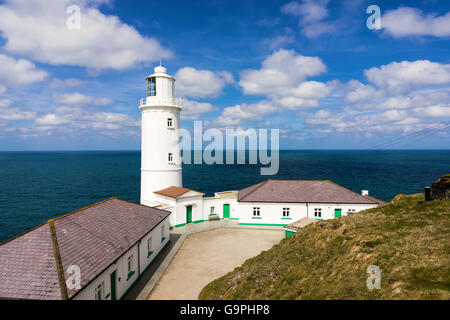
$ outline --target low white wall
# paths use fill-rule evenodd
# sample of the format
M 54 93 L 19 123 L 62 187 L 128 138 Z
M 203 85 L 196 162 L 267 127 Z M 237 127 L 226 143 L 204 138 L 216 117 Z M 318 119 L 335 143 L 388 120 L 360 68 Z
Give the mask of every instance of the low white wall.
M 230 204 L 230 219 L 238 219 L 239 215 L 238 204 L 236 199 L 227 199 L 217 198 L 204 198 L 203 203 L 203 220 L 208 220 L 211 212 L 211 207 L 214 207 L 214 213 L 218 215 L 223 220 L 223 215 L 224 209 L 223 211 L 224 204 Z

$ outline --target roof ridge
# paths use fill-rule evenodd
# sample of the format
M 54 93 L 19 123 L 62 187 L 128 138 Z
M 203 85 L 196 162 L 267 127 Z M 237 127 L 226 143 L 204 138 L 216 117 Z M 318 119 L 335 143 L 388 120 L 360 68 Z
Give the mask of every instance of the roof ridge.
M 238 200 L 240 201 L 244 199 L 254 192 L 255 191 L 257 190 L 268 182 L 272 181 L 274 180 L 268 179 L 266 180 L 257 184 L 257 185 L 259 184 L 259 186 L 255 188 L 255 189 L 251 191 L 242 198 Z
M 155 209 L 157 210 L 171 213 L 171 212 L 167 210 L 159 209 L 158 208 L 145 205 L 137 203 L 127 200 L 116 198 L 114 199 L 116 199 L 120 201 L 121 201 L 129 203 L 136 205 L 141 206 L 145 208 L 150 208 Z
M 47 221 L 48 223 L 53 222 L 60 219 L 68 216 L 79 212 L 92 207 L 103 203 L 110 200 L 115 199 L 119 199 L 115 197 L 111 197 L 111 198 L 106 199 L 96 203 L 90 205 L 74 211 L 63 215 L 49 220 Z
M 65 279 L 65 275 L 63 267 L 58 243 L 57 239 L 56 230 L 54 225 L 54 221 L 49 221 L 48 223 L 50 230 L 51 240 L 52 242 L 55 261 L 57 272 L 58 278 L 61 294 L 62 299 L 64 300 L 68 300 L 68 292 Z

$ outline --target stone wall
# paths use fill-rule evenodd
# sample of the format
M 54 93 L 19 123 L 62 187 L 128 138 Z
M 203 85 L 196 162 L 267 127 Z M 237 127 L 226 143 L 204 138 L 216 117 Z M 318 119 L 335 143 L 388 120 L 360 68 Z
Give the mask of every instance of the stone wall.
M 446 174 L 439 179 L 434 183 L 432 185 L 432 192 L 431 196 L 433 200 L 450 200 L 450 174 Z

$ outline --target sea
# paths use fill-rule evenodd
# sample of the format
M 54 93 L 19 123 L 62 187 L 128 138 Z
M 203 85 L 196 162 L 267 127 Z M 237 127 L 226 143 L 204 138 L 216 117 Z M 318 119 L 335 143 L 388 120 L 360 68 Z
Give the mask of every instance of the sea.
M 0 152 L 0 242 L 24 232 L 43 222 L 111 197 L 115 197 L 139 203 L 140 195 L 140 151 L 67 151 L 63 152 Z M 450 173 L 450 150 L 297 150 L 282 150 L 279 156 L 279 172 L 272 176 L 262 176 L 260 173 L 262 165 L 239 164 L 231 165 L 183 164 L 183 186 L 212 195 L 217 191 L 237 190 L 268 179 L 329 179 L 358 193 L 362 190 L 369 190 L 371 196 L 388 201 L 400 193 L 410 194 L 423 192 L 423 187 L 428 186 L 444 174 Z

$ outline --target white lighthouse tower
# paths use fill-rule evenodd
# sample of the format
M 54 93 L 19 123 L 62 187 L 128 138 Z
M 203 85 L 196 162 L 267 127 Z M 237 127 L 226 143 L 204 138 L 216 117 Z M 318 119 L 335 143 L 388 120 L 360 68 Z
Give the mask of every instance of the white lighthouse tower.
M 155 199 L 154 192 L 160 190 L 173 186 L 182 187 L 182 171 L 178 129 L 180 124 L 181 99 L 174 99 L 175 83 L 175 78 L 166 74 L 166 69 L 160 65 L 153 69 L 155 73 L 147 77 L 147 97 L 140 100 L 140 109 L 142 113 L 141 180 L 141 204 L 151 205 Z

